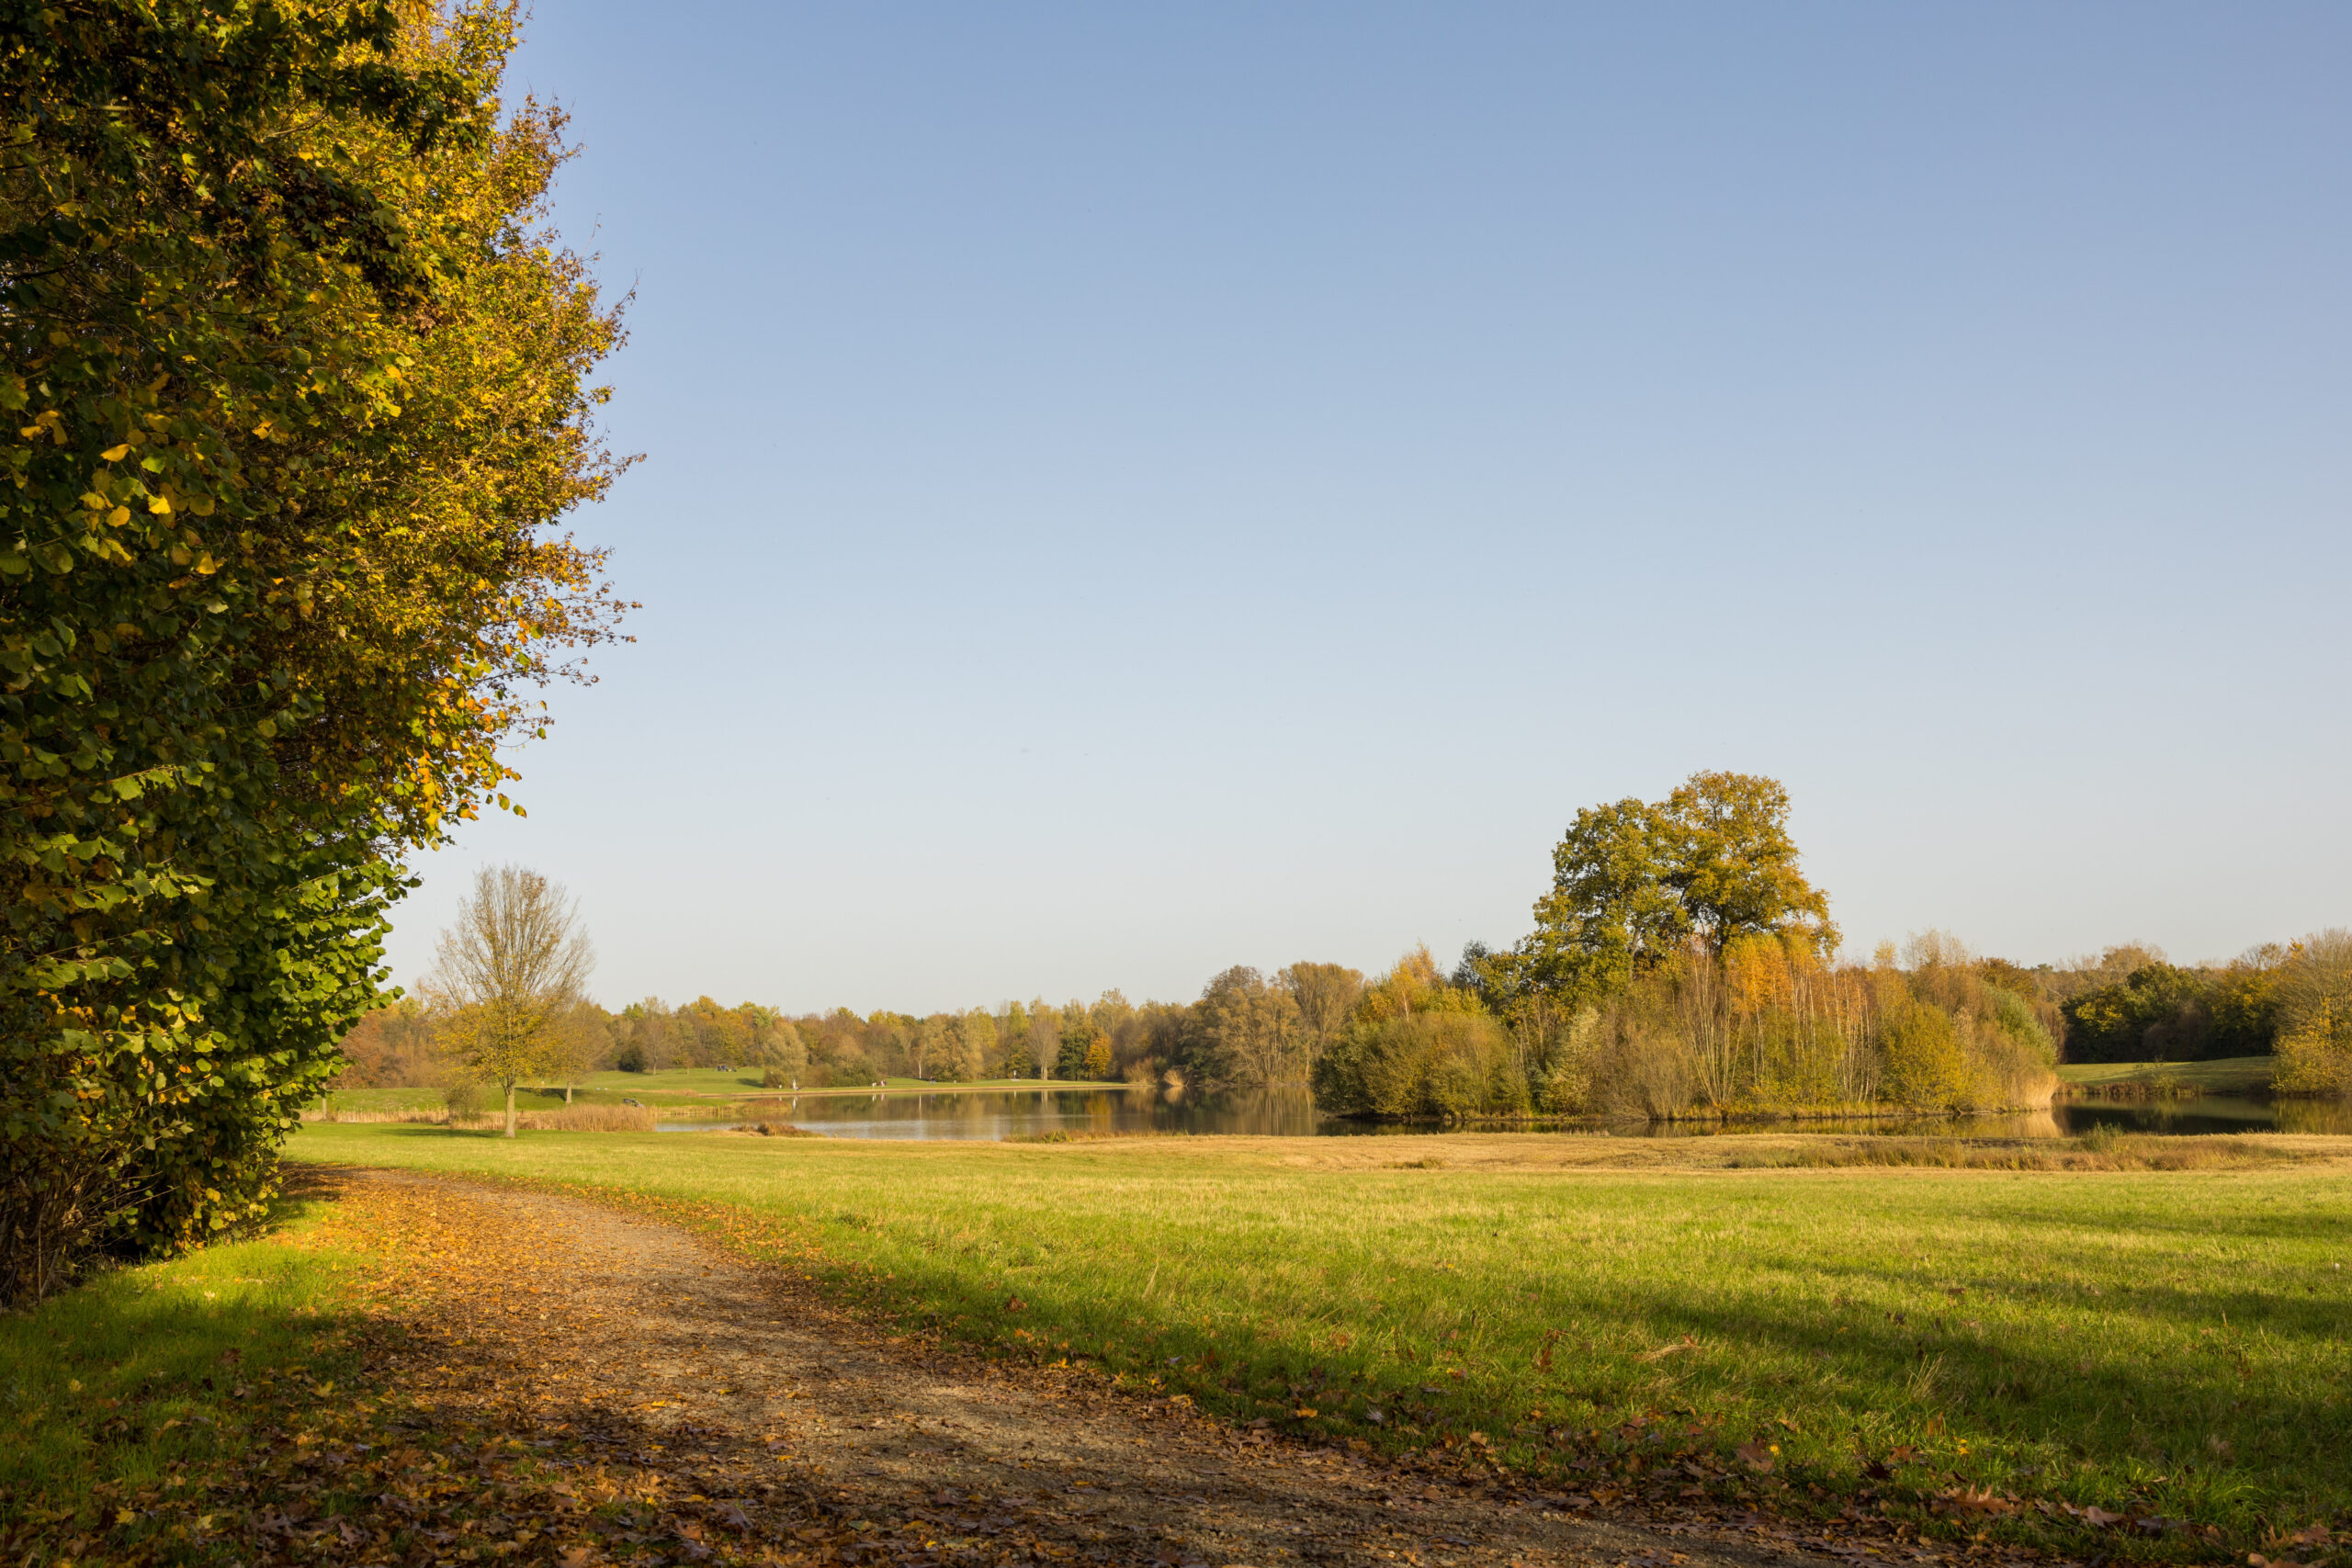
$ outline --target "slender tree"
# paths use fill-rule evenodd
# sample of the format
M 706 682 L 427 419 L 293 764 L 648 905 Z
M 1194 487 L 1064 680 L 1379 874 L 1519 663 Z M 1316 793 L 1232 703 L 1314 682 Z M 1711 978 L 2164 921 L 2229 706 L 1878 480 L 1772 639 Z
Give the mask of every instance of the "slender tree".
M 439 984 L 459 1006 L 452 1033 L 455 1050 L 479 1076 L 500 1086 L 505 1107 L 505 1136 L 516 1135 L 515 1089 L 522 1080 L 560 1067 L 565 1026 L 582 996 L 594 956 L 573 902 L 562 888 L 536 871 L 508 864 L 478 872 L 472 894 L 459 902 L 455 923 L 442 933 L 438 945 Z

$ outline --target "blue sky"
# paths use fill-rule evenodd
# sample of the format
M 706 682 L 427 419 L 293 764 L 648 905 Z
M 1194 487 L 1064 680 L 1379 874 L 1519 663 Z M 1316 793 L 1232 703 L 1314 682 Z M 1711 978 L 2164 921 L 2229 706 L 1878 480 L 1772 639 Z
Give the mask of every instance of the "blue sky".
M 398 978 L 413 979 L 473 866 L 523 860 L 577 892 L 602 953 L 597 993 L 924 1010 L 1035 995 L 1190 997 L 1219 967 L 1314 958 L 1378 967 L 1409 944 L 1514 940 L 1577 807 L 1665 791 L 1702 767 L 1770 773 L 1791 787 L 1800 843 L 1853 949 L 1932 925 L 2026 963 L 2142 938 L 2192 960 L 2352 919 L 2346 685 L 2352 482 L 2352 10 L 2281 6 L 544 6 L 511 82 L 569 107 L 578 144 L 557 215 L 631 306 L 609 432 L 647 459 L 579 526 L 644 606 L 593 689 L 557 692 L 553 736 L 518 754 L 528 821 L 487 820 L 424 862 L 391 948 Z

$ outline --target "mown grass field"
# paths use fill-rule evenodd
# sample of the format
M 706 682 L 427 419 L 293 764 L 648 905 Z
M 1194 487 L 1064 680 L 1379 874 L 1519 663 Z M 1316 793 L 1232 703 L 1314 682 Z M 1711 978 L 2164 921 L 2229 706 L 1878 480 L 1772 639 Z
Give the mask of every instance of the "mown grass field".
M 537 1180 L 660 1203 L 749 1249 L 789 1259 L 905 1322 L 1189 1393 L 1206 1406 L 1374 1441 L 1488 1443 L 1504 1461 L 1592 1486 L 1636 1420 L 1704 1427 L 1724 1449 L 1772 1454 L 1775 1477 L 1841 1495 L 1882 1461 L 1917 1495 L 1973 1487 L 2219 1527 L 2240 1552 L 2284 1529 L 2352 1517 L 2352 1142 L 2287 1138 L 2233 1143 L 2242 1164 L 2184 1171 L 1770 1168 L 1815 1146 L 1799 1136 L 1633 1140 L 1525 1134 L 1366 1140 L 1153 1139 L 1053 1146 L 553 1134 L 507 1141 L 423 1127 L 311 1125 L 292 1145 L 294 1156 Z M 2187 1532 L 2132 1550 L 2180 1553 Z
M 2062 1081 L 2075 1088 L 2098 1090 L 2168 1089 L 2211 1094 L 2241 1094 L 2269 1089 L 2275 1060 L 2270 1055 L 2196 1062 L 2165 1063 L 2092 1063 L 2062 1065 L 2057 1070 Z

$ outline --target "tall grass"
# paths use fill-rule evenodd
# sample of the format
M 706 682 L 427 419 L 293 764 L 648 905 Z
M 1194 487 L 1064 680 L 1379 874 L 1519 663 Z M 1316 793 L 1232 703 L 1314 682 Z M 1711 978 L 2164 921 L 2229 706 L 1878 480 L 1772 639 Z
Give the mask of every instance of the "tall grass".
M 517 1126 L 525 1130 L 621 1133 L 655 1131 L 657 1118 L 652 1109 L 597 1104 L 583 1104 L 546 1110 L 517 1111 Z M 432 1125 L 469 1131 L 504 1128 L 503 1113 L 454 1114 L 447 1110 L 416 1109 L 386 1111 L 322 1110 L 305 1113 L 305 1123 Z

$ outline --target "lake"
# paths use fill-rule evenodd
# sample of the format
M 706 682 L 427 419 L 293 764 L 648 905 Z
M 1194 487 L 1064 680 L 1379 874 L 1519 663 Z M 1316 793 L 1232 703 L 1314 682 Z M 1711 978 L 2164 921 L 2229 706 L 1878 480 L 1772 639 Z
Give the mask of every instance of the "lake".
M 830 1136 L 889 1139 L 994 1140 L 1056 1134 L 1114 1134 L 1144 1133 L 1276 1135 L 1377 1135 L 1502 1130 L 1492 1126 L 1449 1128 L 1352 1122 L 1319 1113 L 1306 1089 L 1228 1091 L 1203 1096 L 1108 1085 L 1102 1089 L 988 1090 L 786 1096 L 760 1102 L 763 1116 Z M 1974 1137 L 2073 1136 L 2102 1125 L 2122 1130 L 2189 1135 L 2278 1130 L 2352 1134 L 2352 1107 L 2332 1102 L 2277 1101 L 2216 1096 L 2165 1101 L 2069 1101 L 2041 1112 L 1975 1117 L 1849 1119 L 1795 1122 L 1536 1124 L 1523 1130 L 1634 1136 L 1709 1136 L 1729 1132 L 1775 1130 Z M 686 1132 L 745 1124 L 663 1122 L 662 1131 Z

